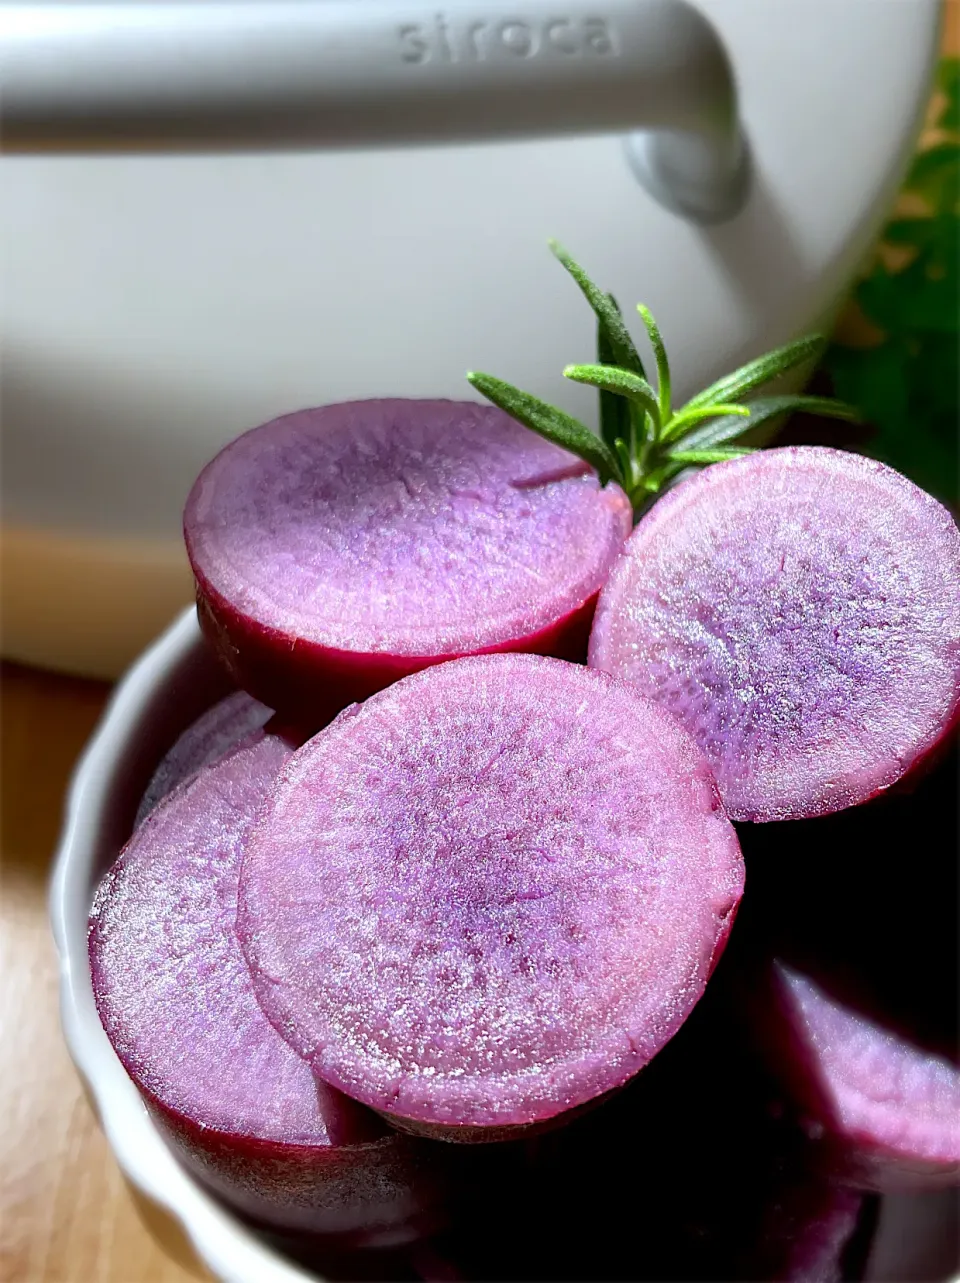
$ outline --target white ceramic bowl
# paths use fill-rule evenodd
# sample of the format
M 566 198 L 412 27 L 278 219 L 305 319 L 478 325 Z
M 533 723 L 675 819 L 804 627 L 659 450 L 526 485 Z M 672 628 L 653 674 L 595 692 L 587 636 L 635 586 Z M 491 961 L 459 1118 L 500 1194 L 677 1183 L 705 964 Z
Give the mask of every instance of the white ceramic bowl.
M 68 1048 L 91 1096 L 114 1154 L 131 1184 L 178 1220 L 199 1256 L 216 1277 L 228 1283 L 316 1283 L 316 1278 L 286 1262 L 211 1198 L 181 1168 L 158 1133 L 102 1029 L 94 1002 L 87 952 L 87 920 L 95 887 L 128 836 L 141 794 L 161 756 L 184 728 L 230 688 L 204 645 L 192 606 L 161 636 L 122 680 L 76 769 L 68 794 L 65 820 L 50 893 L 51 920 L 60 959 L 61 1019 Z M 879 1230 L 866 1277 L 876 1283 L 946 1279 L 956 1262 L 956 1190 L 932 1195 L 885 1199 Z
M 118 687 L 95 734 L 77 766 L 68 794 L 65 821 L 50 893 L 52 927 L 60 959 L 61 1020 L 68 1048 L 88 1089 L 109 1142 L 124 1173 L 140 1192 L 169 1212 L 181 1224 L 200 1258 L 218 1278 L 234 1283 L 305 1283 L 311 1277 L 284 1261 L 209 1196 L 182 1169 L 161 1138 L 102 1029 L 95 1006 L 87 954 L 87 920 L 95 887 L 130 832 L 138 800 L 157 762 L 175 738 L 203 710 L 226 692 L 227 686 L 203 643 L 192 607 L 140 659 Z

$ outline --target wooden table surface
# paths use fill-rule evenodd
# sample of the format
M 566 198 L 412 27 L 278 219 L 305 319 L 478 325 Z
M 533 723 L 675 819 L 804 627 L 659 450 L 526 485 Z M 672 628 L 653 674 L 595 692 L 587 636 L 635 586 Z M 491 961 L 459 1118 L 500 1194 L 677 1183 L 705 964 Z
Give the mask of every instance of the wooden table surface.
M 98 718 L 110 689 L 107 685 L 5 664 L 0 669 L 0 1034 L 0 1281 L 12 1283 L 181 1283 L 209 1279 L 175 1224 L 132 1192 L 122 1178 L 96 1122 L 64 1046 L 58 1023 L 56 959 L 46 913 L 47 882 L 61 819 L 64 792 L 75 761 Z M 960 52 L 960 0 L 948 0 L 945 46 L 952 53 Z
M 60 825 L 63 796 L 73 764 L 97 720 L 110 687 L 6 664 L 0 670 L 0 868 L 0 1279 L 14 1283 L 183 1283 L 208 1278 L 174 1224 L 152 1207 L 141 1203 L 126 1185 L 100 1131 L 64 1045 L 58 1022 L 56 958 L 46 914 L 47 880 Z

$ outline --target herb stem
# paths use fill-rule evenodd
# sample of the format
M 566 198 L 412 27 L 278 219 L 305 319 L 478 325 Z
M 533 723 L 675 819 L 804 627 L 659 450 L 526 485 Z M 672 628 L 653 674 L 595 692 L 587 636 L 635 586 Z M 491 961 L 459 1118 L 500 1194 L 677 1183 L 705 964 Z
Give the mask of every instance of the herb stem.
M 477 391 L 530 429 L 581 458 L 595 469 L 602 485 L 614 480 L 625 490 L 638 520 L 666 485 L 691 468 L 710 466 L 752 452 L 740 439 L 749 431 L 797 408 L 835 418 L 858 419 L 858 411 L 840 401 L 818 397 L 781 395 L 744 401 L 746 396 L 790 370 L 815 360 L 823 351 L 824 339 L 811 335 L 771 351 L 712 384 L 673 412 L 671 374 L 664 340 L 649 307 L 636 305 L 653 350 L 657 374 L 656 390 L 647 382 L 642 362 L 613 296 L 600 289 L 562 247 L 550 241 L 551 250 L 577 284 L 597 319 L 597 362 L 590 364 L 569 364 L 562 371 L 567 379 L 596 388 L 600 395 L 601 436 L 564 411 L 490 375 L 470 372 L 466 377 Z

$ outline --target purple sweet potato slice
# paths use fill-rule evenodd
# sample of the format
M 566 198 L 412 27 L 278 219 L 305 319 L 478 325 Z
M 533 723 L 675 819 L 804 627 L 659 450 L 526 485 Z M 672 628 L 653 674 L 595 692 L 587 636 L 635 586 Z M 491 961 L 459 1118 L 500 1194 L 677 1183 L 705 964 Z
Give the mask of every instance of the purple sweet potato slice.
M 662 499 L 635 530 L 601 595 L 590 643 L 590 664 L 623 677 L 677 716 L 695 737 L 714 770 L 726 810 L 733 819 L 765 821 L 826 814 L 864 801 L 899 781 L 944 738 L 960 714 L 960 534 L 950 514 L 930 496 L 881 463 L 826 448 L 800 447 L 766 451 L 709 467 Z
M 288 761 L 249 840 L 241 880 L 238 928 L 262 1008 L 322 1078 L 406 1128 L 459 1140 L 489 1140 L 549 1121 L 622 1085 L 672 1037 L 697 1002 L 726 941 L 744 882 L 739 848 L 700 753 L 678 724 L 624 683 L 561 660 L 502 654 L 454 661 L 407 678 L 336 720 Z
M 738 975 L 738 1008 L 777 1073 L 807 1114 L 825 1165 L 839 1178 L 872 1189 L 922 1188 L 960 1179 L 960 1047 L 958 1043 L 958 868 L 957 755 L 954 749 L 909 792 L 893 790 L 865 806 L 787 825 L 741 827 L 741 837 L 749 872 L 749 889 L 739 913 L 736 947 L 725 956 Z
M 448 401 L 374 400 L 311 409 L 279 418 L 236 439 L 203 470 L 190 493 L 184 516 L 185 540 L 196 580 L 201 625 L 238 683 L 271 706 L 301 718 L 338 710 L 405 675 L 446 659 L 486 651 L 533 651 L 582 660 L 597 594 L 632 524 L 629 502 L 615 484 L 602 489 L 588 466 L 492 407 Z
M 216 761 L 248 736 L 265 726 L 274 712 L 242 691 L 237 691 L 212 706 L 182 733 L 162 760 L 150 780 L 139 805 L 134 828 L 138 826 L 163 797 L 202 768 Z
M 611 1138 L 633 1134 L 647 1169 L 639 1178 L 651 1203 L 651 1236 L 660 1246 L 660 1278 L 756 1280 L 766 1283 L 833 1283 L 860 1276 L 875 1225 L 875 1209 L 859 1192 L 834 1186 L 818 1166 L 818 1155 L 780 1087 L 732 1015 L 730 954 L 726 955 L 711 990 L 684 1029 L 633 1090 L 632 1110 L 611 1121 Z
M 380 1119 L 315 1079 L 309 1068 L 276 1033 L 259 1009 L 234 930 L 240 856 L 255 812 L 292 749 L 282 738 L 260 732 L 164 798 L 141 825 L 99 887 L 90 923 L 90 955 L 97 1009 L 114 1048 L 180 1160 L 196 1177 L 254 1222 L 285 1230 L 308 1231 L 363 1244 L 411 1237 L 424 1213 L 415 1142 L 388 1133 Z
M 960 1069 L 948 1059 L 916 1045 L 825 990 L 805 974 L 774 960 L 751 994 L 750 1007 L 758 1039 L 807 1116 L 809 1129 L 823 1148 L 823 1161 L 839 1178 L 856 1187 L 881 1191 L 915 1190 L 960 1184 Z
M 536 1280 L 720 1280 L 813 1283 L 860 1277 L 872 1237 L 876 1200 L 833 1185 L 817 1169 L 812 1145 L 730 1013 L 724 994 L 726 956 L 701 1003 L 664 1051 L 622 1091 L 564 1127 L 526 1142 L 527 1168 L 484 1185 L 467 1216 L 430 1243 L 431 1252 L 416 1251 L 418 1267 L 427 1279 Z
M 737 1278 L 761 1280 L 765 1283 L 840 1283 L 851 1276 L 845 1268 L 852 1246 L 860 1247 L 858 1265 L 862 1268 L 875 1224 L 875 1210 L 860 1194 L 808 1177 L 784 1180 L 764 1205 L 757 1234 L 753 1242 L 741 1249 L 737 1257 Z M 867 1229 L 868 1242 L 862 1247 L 855 1243 L 864 1217 L 869 1217 Z
M 955 742 L 911 788 L 894 788 L 865 805 L 829 815 L 782 825 L 740 825 L 739 837 L 749 872 L 749 890 L 738 915 L 737 953 L 763 965 L 774 956 L 816 982 L 845 1005 L 916 1046 L 957 1062 L 960 1051 L 960 988 L 957 964 L 960 935 L 957 907 L 960 897 L 960 828 L 958 747 Z

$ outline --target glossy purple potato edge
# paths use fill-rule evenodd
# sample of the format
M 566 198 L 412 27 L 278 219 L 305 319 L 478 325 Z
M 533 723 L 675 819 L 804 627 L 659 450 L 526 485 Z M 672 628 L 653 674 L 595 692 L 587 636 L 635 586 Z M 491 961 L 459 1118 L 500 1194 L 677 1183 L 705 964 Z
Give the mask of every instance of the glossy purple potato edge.
M 203 767 L 216 761 L 247 736 L 262 728 L 273 715 L 272 711 L 241 690 L 234 692 L 210 707 L 178 737 L 154 771 L 141 799 L 134 823 L 135 829 L 165 796 Z
M 582 660 L 598 592 L 633 521 L 626 497 L 615 484 L 602 489 L 586 465 L 490 406 L 467 402 L 386 399 L 319 407 L 283 416 L 237 437 L 199 474 L 184 509 L 184 536 L 196 583 L 201 628 L 236 682 L 285 715 L 315 724 L 411 672 L 466 654 L 527 650 Z
M 411 1244 L 445 1227 L 447 1193 L 443 1156 L 427 1150 L 423 1143 L 386 1127 L 372 1115 L 369 1139 L 328 1147 L 272 1142 L 209 1129 L 153 1099 L 140 1087 L 151 1116 L 181 1162 L 198 1181 L 254 1225 L 268 1231 L 299 1235 L 340 1251 L 385 1249 Z
M 960 1068 L 941 1055 L 927 1051 L 833 995 L 801 972 L 774 959 L 744 975 L 741 984 L 743 1010 L 756 1045 L 804 1115 L 824 1169 L 836 1180 L 857 1189 L 888 1193 L 920 1191 L 960 1185 Z

